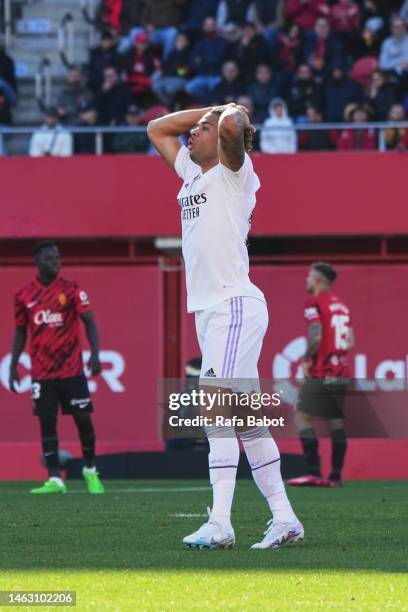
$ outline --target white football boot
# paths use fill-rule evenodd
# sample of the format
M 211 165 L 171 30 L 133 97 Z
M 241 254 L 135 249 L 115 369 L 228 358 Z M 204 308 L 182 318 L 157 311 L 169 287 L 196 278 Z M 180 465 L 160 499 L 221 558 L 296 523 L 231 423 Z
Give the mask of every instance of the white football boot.
M 232 548 L 235 542 L 235 534 L 232 526 L 226 527 L 212 520 L 211 516 L 211 512 L 209 508 L 207 508 L 209 518 L 208 522 L 203 524 L 197 531 L 183 538 L 183 542 L 187 547 L 201 549 L 227 549 Z
M 290 543 L 295 543 L 304 539 L 304 529 L 302 523 L 297 520 L 291 523 L 286 523 L 275 521 L 272 518 L 268 523 L 268 527 L 264 534 L 265 536 L 262 541 L 251 546 L 252 549 L 278 548 L 286 545 Z

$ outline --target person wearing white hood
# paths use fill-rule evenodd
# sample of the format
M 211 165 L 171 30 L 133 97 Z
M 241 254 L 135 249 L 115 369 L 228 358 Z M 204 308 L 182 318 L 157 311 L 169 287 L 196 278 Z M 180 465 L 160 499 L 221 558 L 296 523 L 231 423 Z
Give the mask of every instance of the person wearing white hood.
M 293 126 L 293 122 L 288 115 L 286 102 L 281 98 L 274 98 L 269 105 L 270 118 L 266 119 L 261 129 L 260 140 L 260 148 L 263 153 L 295 153 L 297 150 L 297 141 L 296 132 Z

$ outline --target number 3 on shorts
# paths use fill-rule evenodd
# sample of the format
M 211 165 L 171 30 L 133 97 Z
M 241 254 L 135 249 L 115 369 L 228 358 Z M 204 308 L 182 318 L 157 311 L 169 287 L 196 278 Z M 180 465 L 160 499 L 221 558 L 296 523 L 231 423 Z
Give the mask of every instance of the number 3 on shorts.
M 32 398 L 33 400 L 37 400 L 40 398 L 41 388 L 41 384 L 37 382 L 36 382 L 32 384 Z

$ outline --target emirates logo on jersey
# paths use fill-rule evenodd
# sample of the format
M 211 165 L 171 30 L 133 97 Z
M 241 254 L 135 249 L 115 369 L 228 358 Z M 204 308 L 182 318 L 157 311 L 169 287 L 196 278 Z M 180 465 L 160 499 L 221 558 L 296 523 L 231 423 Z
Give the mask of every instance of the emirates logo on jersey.
M 61 313 L 53 313 L 49 310 L 43 310 L 37 312 L 34 318 L 34 323 L 37 325 L 47 324 L 48 325 L 56 325 L 63 324 L 63 318 Z

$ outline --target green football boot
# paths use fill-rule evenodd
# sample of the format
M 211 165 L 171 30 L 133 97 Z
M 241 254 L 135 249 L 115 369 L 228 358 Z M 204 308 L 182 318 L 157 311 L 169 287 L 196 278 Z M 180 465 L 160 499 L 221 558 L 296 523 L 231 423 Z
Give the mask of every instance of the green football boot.
M 92 494 L 102 494 L 105 492 L 104 487 L 99 477 L 99 473 L 94 469 L 87 468 L 83 467 L 82 474 L 87 484 L 88 492 Z
M 30 492 L 34 494 L 49 494 L 62 493 L 66 493 L 67 489 L 64 483 L 61 484 L 55 480 L 49 479 L 40 487 L 32 489 Z

